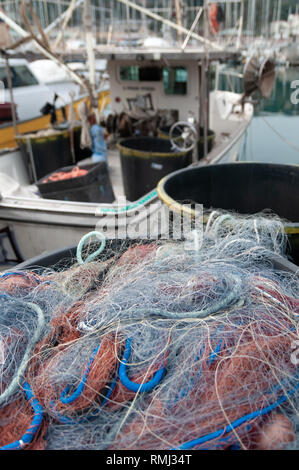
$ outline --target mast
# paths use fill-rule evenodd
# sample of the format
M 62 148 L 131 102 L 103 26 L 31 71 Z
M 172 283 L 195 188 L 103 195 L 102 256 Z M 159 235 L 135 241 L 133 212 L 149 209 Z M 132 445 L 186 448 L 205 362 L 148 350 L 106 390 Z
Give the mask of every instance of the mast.
M 142 25 L 141 29 L 142 27 L 142 33 L 145 34 L 147 29 L 146 24 L 146 16 L 143 11 L 141 14 Z M 146 6 L 146 0 L 142 0 L 142 6 L 145 10 Z M 127 7 L 128 9 L 128 4 Z
M 205 53 L 203 58 L 199 66 L 200 76 L 200 125 L 203 129 L 204 147 L 204 158 L 206 158 L 208 153 L 208 143 L 207 139 L 208 135 L 209 119 L 209 96 L 208 83 L 209 65 L 208 52 L 206 49 L 206 43 L 204 43 Z M 203 12 L 204 30 L 204 37 L 206 40 L 209 26 L 208 9 L 208 5 L 207 0 L 204 0 L 203 6 L 204 10 Z M 200 134 L 200 129 L 198 129 L 198 133 Z
M 266 27 L 266 33 L 267 39 L 269 39 L 270 31 L 270 25 L 269 23 L 270 19 L 269 15 L 270 9 L 270 0 L 266 0 L 266 15 L 265 19 Z
M 255 9 L 256 5 L 255 0 L 252 0 L 252 4 L 251 19 L 251 24 L 252 38 L 256 37 L 255 36 Z
M 175 2 L 176 18 L 178 26 L 182 27 L 182 19 L 180 1 L 178 0 L 174 0 Z M 182 45 L 183 39 L 182 35 L 182 31 L 180 29 L 178 32 L 178 39 L 179 45 Z
M 279 22 L 281 18 L 281 0 L 278 0 L 277 15 L 277 21 Z
M 242 42 L 243 31 L 244 23 L 244 0 L 241 0 L 241 5 L 240 18 L 238 34 L 237 44 L 237 48 L 238 50 L 241 46 Z
M 58 46 L 63 37 L 64 32 L 70 20 L 78 2 L 75 0 L 71 0 L 71 2 L 68 8 L 65 13 L 63 23 L 55 41 L 53 47 L 54 51 Z
M 15 135 L 16 138 L 18 135 L 17 119 L 16 112 L 16 108 L 14 100 L 13 91 L 11 72 L 8 59 L 8 54 L 3 52 L 2 54 L 3 54 L 5 59 L 6 73 L 7 81 L 9 90 L 11 106 L 13 124 Z
M 126 5 L 126 20 L 128 31 L 128 36 L 130 40 L 131 38 L 131 31 L 130 16 L 130 12 L 129 7 L 130 6 Z
M 92 21 L 90 0 L 84 0 L 84 13 L 83 18 L 85 34 L 87 52 L 88 62 L 89 76 L 89 80 L 91 92 L 91 101 L 92 101 L 91 105 L 95 114 L 97 121 L 99 117 L 98 114 L 98 107 L 97 103 L 95 85 L 96 87 L 95 68 L 95 60 L 93 42 Z

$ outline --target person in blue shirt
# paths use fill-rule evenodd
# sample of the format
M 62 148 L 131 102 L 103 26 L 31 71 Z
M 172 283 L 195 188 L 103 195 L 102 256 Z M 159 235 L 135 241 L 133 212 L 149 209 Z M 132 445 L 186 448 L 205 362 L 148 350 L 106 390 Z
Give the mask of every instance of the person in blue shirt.
M 92 142 L 92 159 L 94 163 L 101 162 L 105 162 L 107 165 L 107 147 L 105 139 L 107 135 L 103 127 L 103 123 L 101 122 L 102 125 L 97 124 L 95 119 L 93 116 L 91 119 L 91 126 L 90 130 Z

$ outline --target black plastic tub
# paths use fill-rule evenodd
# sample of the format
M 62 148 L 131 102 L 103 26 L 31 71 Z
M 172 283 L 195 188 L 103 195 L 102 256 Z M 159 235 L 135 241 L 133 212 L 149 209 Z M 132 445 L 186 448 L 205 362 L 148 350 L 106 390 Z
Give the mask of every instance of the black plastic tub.
M 38 189 L 42 197 L 46 199 L 54 199 L 70 201 L 87 202 L 112 203 L 115 199 L 115 198 L 108 171 L 106 164 L 103 161 L 98 163 L 85 165 L 81 165 L 79 169 L 85 169 L 89 171 L 86 175 L 59 181 L 52 181 L 43 183 L 44 180 L 53 174 L 53 172 L 47 175 L 37 182 Z M 59 171 L 68 172 L 73 170 L 74 166 L 69 166 L 58 169 L 54 172 Z
M 198 144 L 198 160 L 199 160 L 204 157 L 204 138 L 203 134 L 204 130 L 203 127 L 200 127 L 200 138 Z M 207 134 L 208 148 L 208 152 L 210 152 L 213 147 L 215 139 L 215 133 L 213 130 L 209 129 Z M 158 137 L 164 139 L 169 139 L 169 134 L 171 127 L 169 126 L 165 126 L 167 127 L 162 127 L 158 129 Z M 180 136 L 180 134 L 177 130 L 173 133 L 175 138 Z M 179 146 L 179 138 L 178 141 L 177 139 Z
M 70 145 L 70 138 L 68 130 L 62 131 L 57 130 L 49 135 L 43 135 L 39 132 L 36 133 L 22 134 L 17 137 L 17 141 L 26 163 L 31 169 L 31 181 L 34 182 L 38 181 L 39 179 L 63 166 L 71 165 L 73 163 Z M 34 171 L 32 168 L 32 163 L 34 166 Z
M 205 209 L 218 208 L 233 211 L 243 214 L 254 214 L 268 209 L 286 221 L 285 228 L 290 244 L 291 257 L 299 264 L 299 165 L 292 165 L 244 162 L 230 164 L 212 165 L 202 167 L 190 168 L 179 171 L 167 176 L 161 180 L 158 186 L 158 193 L 161 200 L 175 211 L 185 212 L 183 203 L 195 203 L 202 204 Z
M 69 143 L 70 151 L 73 144 L 74 152 L 74 157 L 72 153 L 72 158 L 75 158 L 75 161 L 72 161 L 72 163 L 76 163 L 84 159 L 91 157 L 92 153 L 92 150 L 88 148 L 81 148 L 81 137 L 82 127 L 80 123 L 75 124 L 75 125 L 71 130 L 70 124 L 67 120 L 66 122 L 60 122 L 53 125 L 53 129 L 58 131 L 67 132 L 68 134 Z
M 135 201 L 151 190 L 155 188 L 160 179 L 172 172 L 185 167 L 192 163 L 192 152 L 178 152 L 173 149 L 169 140 L 149 137 L 141 137 L 139 138 L 130 138 L 122 140 L 118 143 L 118 148 L 120 152 L 123 182 L 126 198 L 130 201 Z

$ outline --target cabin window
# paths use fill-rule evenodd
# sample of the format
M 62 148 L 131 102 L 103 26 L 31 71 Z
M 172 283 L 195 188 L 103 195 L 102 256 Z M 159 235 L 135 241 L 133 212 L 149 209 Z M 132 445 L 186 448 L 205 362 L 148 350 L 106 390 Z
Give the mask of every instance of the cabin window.
M 187 91 L 188 73 L 186 67 L 163 67 L 163 73 L 164 91 L 166 95 L 186 95 Z
M 38 85 L 38 82 L 29 69 L 24 65 L 17 66 L 10 66 L 13 89 L 14 88 L 34 85 Z M 4 82 L 4 86 L 7 90 L 8 84 L 6 74 L 6 68 L 1 66 L 0 71 L 0 81 Z
M 147 81 L 147 82 L 154 81 L 161 81 L 162 77 L 162 71 L 160 67 L 152 66 L 154 67 L 147 67 L 135 65 L 131 66 L 120 66 L 120 79 L 128 81 L 138 81 L 142 82 Z

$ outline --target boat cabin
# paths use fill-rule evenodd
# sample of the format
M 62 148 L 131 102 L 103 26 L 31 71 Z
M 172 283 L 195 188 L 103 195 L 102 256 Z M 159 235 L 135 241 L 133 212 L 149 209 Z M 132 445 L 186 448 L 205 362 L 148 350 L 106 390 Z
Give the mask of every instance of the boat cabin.
M 211 65 L 234 59 L 234 52 L 222 51 L 212 51 L 207 55 L 203 49 L 189 49 L 184 52 L 177 48 L 169 49 L 135 50 L 130 52 L 118 49 L 113 52 L 113 48 L 103 50 L 103 57 L 107 59 L 107 68 L 110 84 L 110 107 L 113 113 L 120 114 L 124 112 L 129 113 L 133 111 L 134 107 L 147 111 L 149 116 L 159 112 L 171 121 L 169 125 L 178 121 L 190 122 L 190 118 L 206 129 L 219 129 L 226 134 L 232 131 L 233 125 L 227 118 L 233 111 L 233 106 L 236 101 L 236 95 L 227 93 L 213 94 L 210 84 Z
M 108 62 L 108 71 L 110 79 L 111 107 L 115 112 L 120 113 L 125 109 L 131 109 L 134 102 L 142 108 L 149 110 L 172 110 L 176 112 L 178 120 L 187 120 L 188 116 L 193 115 L 197 116 L 199 108 L 199 70 L 197 61 L 190 61 L 186 60 L 179 60 L 157 61 L 151 60 L 135 61 L 121 60 L 112 60 Z

